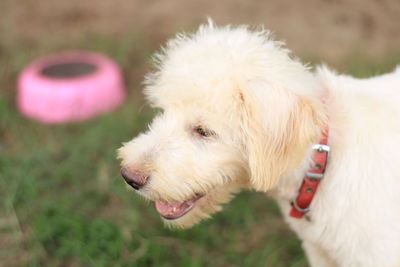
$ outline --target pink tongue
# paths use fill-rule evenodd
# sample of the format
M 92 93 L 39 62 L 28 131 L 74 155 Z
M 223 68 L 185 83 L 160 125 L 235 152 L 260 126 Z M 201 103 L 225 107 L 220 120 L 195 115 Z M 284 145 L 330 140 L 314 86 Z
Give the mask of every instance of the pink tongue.
M 163 201 L 158 201 L 155 203 L 156 209 L 162 216 L 168 219 L 172 219 L 177 218 L 183 216 L 186 211 L 192 206 L 193 202 L 194 201 L 191 200 L 183 202 L 170 203 Z

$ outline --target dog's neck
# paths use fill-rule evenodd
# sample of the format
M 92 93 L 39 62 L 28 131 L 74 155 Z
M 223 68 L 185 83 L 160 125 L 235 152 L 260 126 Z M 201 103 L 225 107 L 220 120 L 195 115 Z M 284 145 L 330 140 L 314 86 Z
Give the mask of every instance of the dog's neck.
M 313 150 L 311 145 L 308 150 L 302 163 L 299 167 L 291 171 L 285 175 L 281 177 L 275 188 L 269 192 L 274 198 L 284 199 L 290 202 L 297 197 L 298 192 L 301 185 L 303 181 L 304 176 L 312 162 L 312 156 Z
M 290 213 L 291 216 L 297 218 L 302 218 L 306 212 L 301 212 L 302 208 L 298 206 L 298 200 L 304 204 L 304 199 L 311 199 L 308 204 L 306 210 L 311 202 L 317 191 L 320 182 L 322 182 L 326 167 L 329 148 L 328 141 L 329 127 L 326 126 L 320 130 L 321 134 L 308 148 L 304 156 L 304 159 L 299 167 L 289 172 L 280 179 L 275 189 L 271 191 L 271 195 L 276 198 L 286 201 L 292 205 L 292 209 Z M 305 193 L 306 190 L 311 190 L 310 194 Z M 315 180 L 315 176 L 319 176 L 319 178 Z M 325 101 L 323 100 L 323 103 L 325 107 Z

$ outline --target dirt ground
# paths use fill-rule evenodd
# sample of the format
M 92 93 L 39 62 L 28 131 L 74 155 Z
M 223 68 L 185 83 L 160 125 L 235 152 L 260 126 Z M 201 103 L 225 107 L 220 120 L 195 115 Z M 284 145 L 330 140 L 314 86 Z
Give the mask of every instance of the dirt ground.
M 166 38 L 178 31 L 194 29 L 197 24 L 204 22 L 208 16 L 212 18 L 219 24 L 239 24 L 262 25 L 275 32 L 276 38 L 287 41 L 288 47 L 298 52 L 310 54 L 333 61 L 337 61 L 354 51 L 362 51 L 370 57 L 380 57 L 389 50 L 398 50 L 400 46 L 400 0 L 315 0 L 298 1 L 286 0 L 216 0 L 212 1 L 178 0 L 73 0 L 66 1 L 54 0 L 1 0 L 0 7 L 2 14 L 0 20 L 0 41 L 13 44 L 17 41 L 34 41 L 40 44 L 56 38 L 69 42 L 87 33 L 117 36 L 132 34 L 139 34 L 148 38 L 155 47 Z

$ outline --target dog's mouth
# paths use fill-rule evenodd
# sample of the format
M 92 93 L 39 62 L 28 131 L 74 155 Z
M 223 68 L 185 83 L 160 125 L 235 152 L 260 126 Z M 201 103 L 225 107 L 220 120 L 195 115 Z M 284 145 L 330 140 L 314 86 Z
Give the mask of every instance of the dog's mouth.
M 170 220 L 174 220 L 179 218 L 183 216 L 193 209 L 197 201 L 203 197 L 204 195 L 200 194 L 196 194 L 193 198 L 186 200 L 182 202 L 169 202 L 162 200 L 156 201 L 155 204 L 156 209 L 161 216 L 165 219 Z

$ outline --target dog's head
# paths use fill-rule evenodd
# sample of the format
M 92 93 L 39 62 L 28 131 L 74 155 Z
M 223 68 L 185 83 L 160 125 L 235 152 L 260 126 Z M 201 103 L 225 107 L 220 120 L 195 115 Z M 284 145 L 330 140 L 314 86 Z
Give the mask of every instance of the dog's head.
M 286 49 L 282 48 L 280 43 L 271 40 L 268 33 L 264 31 L 252 32 L 245 27 L 231 28 L 218 28 L 209 23 L 191 35 L 179 35 L 168 43 L 161 53 L 156 56 L 156 71 L 147 76 L 145 93 L 151 104 L 163 110 L 155 119 L 147 132 L 138 136 L 119 149 L 119 157 L 122 161 L 122 174 L 125 180 L 143 196 L 156 202 L 156 208 L 167 224 L 179 227 L 188 227 L 220 209 L 220 205 L 230 200 L 233 194 L 244 188 L 266 191 L 274 187 L 281 176 L 298 167 L 304 158 L 307 149 L 319 136 L 324 119 L 321 106 L 317 98 L 317 88 L 312 76 L 302 64 L 290 58 Z

